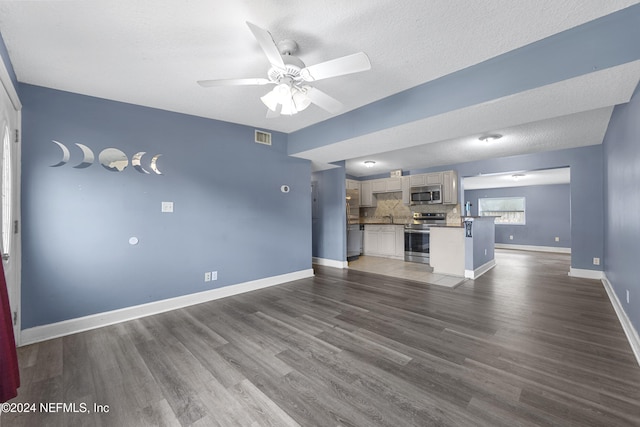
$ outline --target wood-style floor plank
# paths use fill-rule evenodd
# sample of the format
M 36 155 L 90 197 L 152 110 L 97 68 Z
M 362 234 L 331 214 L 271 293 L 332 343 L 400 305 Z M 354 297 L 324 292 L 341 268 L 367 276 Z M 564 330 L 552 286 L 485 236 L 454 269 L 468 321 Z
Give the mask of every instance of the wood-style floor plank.
M 0 420 L 4 426 L 299 426 L 539 426 L 543 425 L 640 426 L 640 369 L 601 282 L 567 276 L 570 259 L 568 255 L 498 250 L 496 267 L 474 281 L 466 280 L 456 289 L 359 271 L 317 267 L 315 277 L 19 348 L 22 385 L 14 402 L 86 404 L 92 413 L 5 413 Z M 94 412 L 94 403 L 110 410 Z

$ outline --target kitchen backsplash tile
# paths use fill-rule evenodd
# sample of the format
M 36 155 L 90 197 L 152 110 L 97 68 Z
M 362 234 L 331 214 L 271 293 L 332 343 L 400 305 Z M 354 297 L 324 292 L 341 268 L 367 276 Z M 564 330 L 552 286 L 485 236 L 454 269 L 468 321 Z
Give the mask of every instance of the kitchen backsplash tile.
M 460 225 L 461 220 L 460 213 L 460 205 L 429 205 L 407 206 L 402 203 L 402 193 L 398 192 L 376 194 L 377 203 L 377 207 L 366 207 L 360 208 L 360 223 L 389 222 L 389 215 L 392 215 L 395 223 L 406 223 L 412 220 L 413 211 L 414 212 L 447 213 L 447 224 L 454 225 Z

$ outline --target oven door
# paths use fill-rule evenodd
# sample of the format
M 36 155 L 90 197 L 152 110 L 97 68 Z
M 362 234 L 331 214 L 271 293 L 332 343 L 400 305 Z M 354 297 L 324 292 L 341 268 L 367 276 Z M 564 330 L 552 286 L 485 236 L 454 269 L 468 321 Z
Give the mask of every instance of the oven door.
M 405 261 L 424 263 L 429 263 L 429 247 L 430 231 L 427 229 L 405 229 L 404 237 L 405 243 Z

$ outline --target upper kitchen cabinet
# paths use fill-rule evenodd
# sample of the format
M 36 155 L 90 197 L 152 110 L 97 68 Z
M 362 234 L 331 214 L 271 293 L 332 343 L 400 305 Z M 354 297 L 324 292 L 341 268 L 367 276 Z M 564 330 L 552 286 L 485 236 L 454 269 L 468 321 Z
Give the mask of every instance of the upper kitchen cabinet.
M 413 187 L 432 185 L 443 184 L 443 172 L 436 172 L 434 173 L 412 175 L 409 176 L 410 182 L 410 186 Z
M 360 190 L 360 182 L 355 180 L 347 179 L 346 182 L 346 189 L 355 189 Z
M 382 179 L 372 180 L 372 192 L 375 193 L 398 192 L 402 191 L 402 177 L 396 177 L 394 178 L 388 178 Z
M 442 182 L 443 186 L 442 190 L 443 194 L 443 204 L 458 204 L 458 179 L 457 172 L 453 170 L 442 172 Z
M 361 181 L 360 184 L 360 207 L 373 207 L 377 205 L 377 199 L 373 196 L 372 185 L 372 181 Z

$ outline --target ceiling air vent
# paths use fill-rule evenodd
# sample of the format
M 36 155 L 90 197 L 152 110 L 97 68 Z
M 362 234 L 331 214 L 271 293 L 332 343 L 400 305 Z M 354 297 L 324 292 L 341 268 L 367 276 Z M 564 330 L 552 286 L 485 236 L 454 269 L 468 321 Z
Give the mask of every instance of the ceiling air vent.
M 255 130 L 255 142 L 258 143 L 266 145 L 270 145 L 272 144 L 271 139 L 271 133 Z

